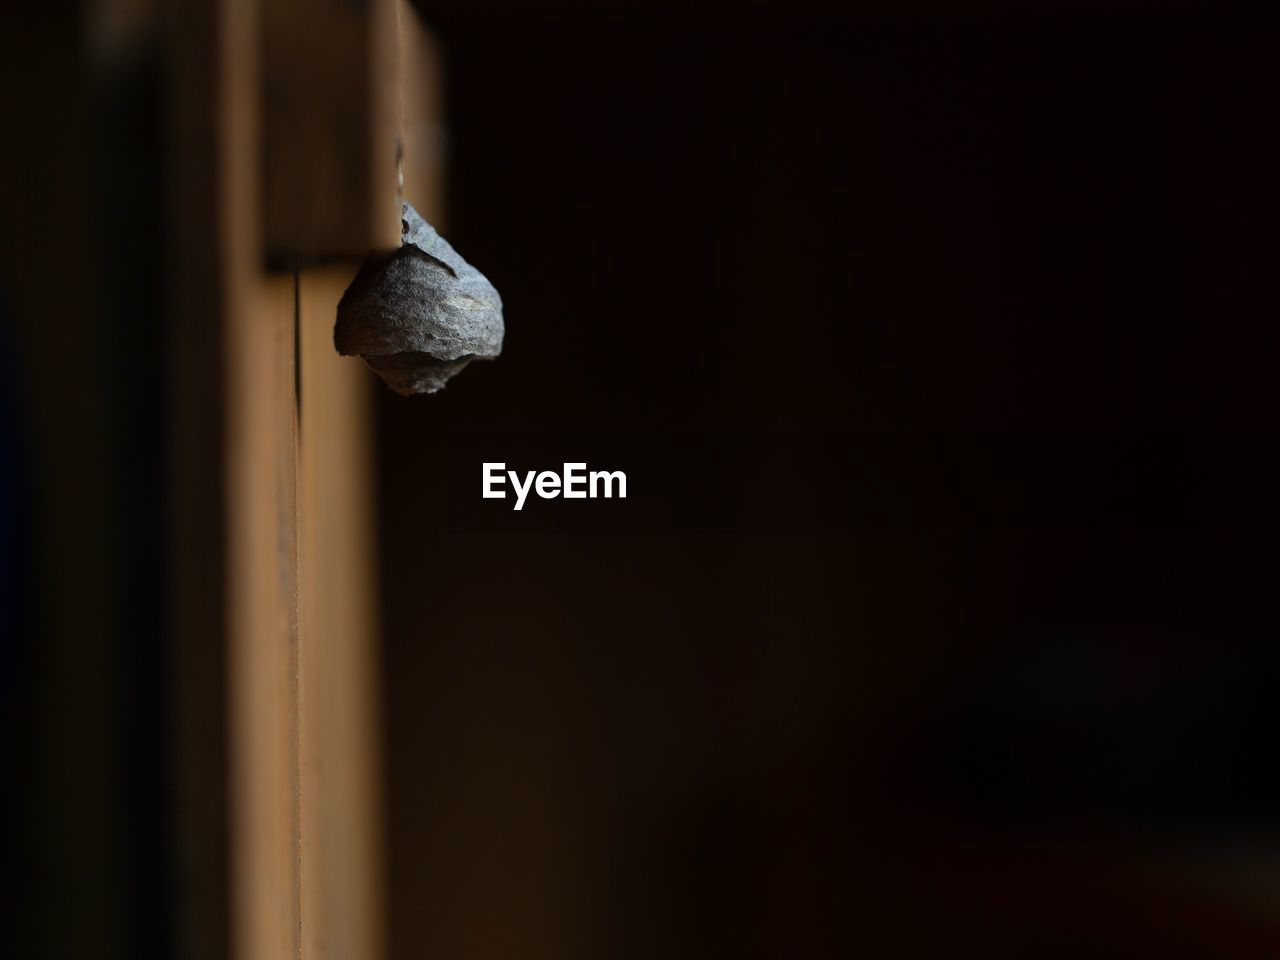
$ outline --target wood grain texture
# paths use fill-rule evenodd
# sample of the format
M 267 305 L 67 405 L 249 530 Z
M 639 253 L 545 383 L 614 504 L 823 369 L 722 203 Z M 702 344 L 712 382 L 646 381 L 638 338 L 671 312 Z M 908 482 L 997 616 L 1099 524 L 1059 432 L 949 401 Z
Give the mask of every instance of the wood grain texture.
M 172 0 L 165 43 L 178 84 L 174 107 L 174 265 L 172 307 L 179 349 L 175 357 L 175 469 L 181 488 L 175 505 L 176 631 L 181 638 L 175 687 L 180 719 L 181 835 L 199 839 L 183 855 L 181 956 L 262 960 L 293 957 L 374 960 L 383 954 L 381 821 L 370 377 L 360 363 L 336 355 L 331 338 L 336 305 L 356 267 L 315 264 L 399 242 L 398 162 L 401 105 L 408 104 L 417 125 L 435 121 L 404 80 L 426 76 L 421 62 L 404 72 L 400 59 L 424 48 L 419 27 L 403 45 L 397 33 L 415 14 L 389 0 L 303 4 L 287 0 L 206 0 L 190 5 Z M 422 145 L 415 189 L 433 190 L 434 151 Z
M 251 960 L 298 955 L 300 902 L 299 859 L 297 536 L 293 283 L 289 276 L 264 276 L 246 292 L 242 307 L 229 319 L 227 473 L 229 715 L 232 801 L 232 885 L 236 955 Z
M 382 841 L 380 825 L 381 758 L 378 725 L 378 650 L 373 496 L 372 377 L 359 365 L 337 355 L 331 342 L 335 306 L 355 270 L 350 266 L 305 271 L 299 283 L 301 429 L 299 455 L 301 758 L 300 784 L 303 855 L 301 860 L 303 957 L 311 958 L 375 958 L 382 955 Z
M 380 729 L 379 630 L 375 533 L 373 391 L 379 387 L 361 362 L 337 355 L 332 337 L 338 302 L 357 271 L 355 262 L 302 270 L 298 282 L 299 412 L 298 507 L 300 630 L 299 668 L 301 956 L 318 960 L 374 960 L 385 955 L 384 839 L 382 825 L 383 740 Z M 390 70 L 376 69 L 375 76 L 393 82 L 393 91 L 377 100 L 379 110 L 395 107 L 395 123 L 402 125 L 404 193 L 440 210 L 442 170 L 439 63 L 433 41 L 407 0 L 376 8 L 375 31 L 393 30 L 394 44 L 377 46 L 378 56 L 396 55 Z M 376 162 L 383 147 L 383 116 L 372 123 L 367 147 Z M 394 219 L 390 226 L 398 245 L 400 228 L 399 199 L 392 188 Z
M 259 10 L 254 0 L 207 0 L 168 9 L 168 57 L 179 79 L 174 106 L 174 272 L 170 305 L 176 329 L 174 441 L 178 475 L 174 554 L 178 593 L 174 625 L 179 644 L 176 695 L 180 720 L 181 834 L 192 850 L 183 852 L 180 955 L 264 960 L 298 956 L 299 929 L 296 646 L 296 407 L 294 391 L 294 290 L 292 277 L 262 269 L 258 60 Z

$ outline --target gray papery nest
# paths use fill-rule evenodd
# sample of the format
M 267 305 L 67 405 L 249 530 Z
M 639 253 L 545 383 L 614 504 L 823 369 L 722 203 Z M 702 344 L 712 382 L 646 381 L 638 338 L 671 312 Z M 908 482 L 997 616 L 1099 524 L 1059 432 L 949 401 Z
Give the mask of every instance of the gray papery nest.
M 403 395 L 436 392 L 473 359 L 493 359 L 501 352 L 504 330 L 501 298 L 494 286 L 462 257 L 407 203 L 403 204 L 401 248 L 393 252 L 370 254 L 339 302 L 333 342 L 341 355 L 359 356 L 395 391 Z

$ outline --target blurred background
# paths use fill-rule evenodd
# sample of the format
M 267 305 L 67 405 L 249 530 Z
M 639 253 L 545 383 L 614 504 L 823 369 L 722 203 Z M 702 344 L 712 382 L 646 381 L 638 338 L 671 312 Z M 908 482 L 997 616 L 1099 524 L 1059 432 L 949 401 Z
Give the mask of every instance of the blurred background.
M 355 563 L 375 584 L 376 810 L 385 955 L 400 958 L 928 956 L 958 946 L 1001 956 L 1272 956 L 1280 946 L 1280 707 L 1276 699 L 1276 405 L 1270 71 L 1275 22 L 1234 3 L 1054 2 L 1029 10 L 995 2 L 675 4 L 420 0 L 413 8 L 431 30 L 439 176 L 429 218 L 504 294 L 508 340 L 498 362 L 473 365 L 438 396 L 406 399 L 364 383 L 375 551 Z M 24 7 L 5 19 L 0 287 L 0 673 L 8 939 L 35 956 L 199 956 L 197 930 L 224 956 L 236 818 L 224 809 L 231 744 L 190 731 L 217 725 L 238 674 L 198 686 L 197 706 L 177 704 L 170 681 L 192 617 L 176 581 L 226 557 L 183 537 L 193 467 L 175 452 L 202 429 L 187 371 L 218 362 L 172 282 L 180 237 L 217 231 L 174 185 L 192 174 L 172 136 L 192 104 L 162 41 L 187 15 L 143 4 Z M 527 471 L 574 460 L 629 473 L 627 502 L 531 502 L 520 514 L 478 496 L 483 460 Z M 193 741 L 212 749 L 191 774 Z

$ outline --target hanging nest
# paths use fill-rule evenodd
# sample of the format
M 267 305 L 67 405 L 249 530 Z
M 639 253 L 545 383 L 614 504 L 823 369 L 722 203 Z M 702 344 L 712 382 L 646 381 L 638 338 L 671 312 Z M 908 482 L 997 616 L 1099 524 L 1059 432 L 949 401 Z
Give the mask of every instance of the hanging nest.
M 490 282 L 455 251 L 408 203 L 403 205 L 401 247 L 394 252 L 370 254 L 339 302 L 334 333 L 335 346 L 340 354 L 361 357 L 393 390 L 403 395 L 436 392 L 474 359 L 494 359 L 501 352 L 504 330 L 501 296 Z

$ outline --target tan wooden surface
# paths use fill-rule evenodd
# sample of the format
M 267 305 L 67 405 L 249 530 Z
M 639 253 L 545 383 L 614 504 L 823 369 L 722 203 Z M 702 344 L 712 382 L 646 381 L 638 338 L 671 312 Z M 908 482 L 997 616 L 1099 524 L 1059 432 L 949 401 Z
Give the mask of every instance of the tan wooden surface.
M 297 860 L 307 852 L 299 847 L 298 748 L 297 482 L 294 377 L 294 289 L 290 276 L 247 276 L 239 309 L 228 319 L 227 468 L 229 741 L 231 765 L 233 943 L 238 958 L 294 957 L 298 952 L 300 893 Z
M 439 210 L 438 86 L 429 41 L 408 4 L 385 0 L 301 4 L 286 0 L 172 0 L 165 41 L 178 92 L 173 107 L 176 223 L 172 305 L 179 349 L 175 356 L 175 542 L 180 834 L 197 839 L 183 855 L 181 954 L 242 960 L 376 960 L 383 952 L 373 468 L 372 378 L 360 362 L 336 355 L 331 338 L 336 303 L 366 250 L 398 242 L 399 165 L 405 160 L 417 202 Z M 315 265 L 338 254 L 349 257 L 341 266 Z
M 206 581 L 186 576 L 179 631 L 199 634 L 201 643 L 217 643 L 199 617 L 221 605 L 216 629 L 222 634 L 223 658 L 187 647 L 199 666 L 190 666 L 180 679 L 197 692 L 208 682 L 198 671 L 221 668 L 225 677 L 225 749 L 226 859 L 224 920 L 203 904 L 194 905 L 200 927 L 189 932 L 187 947 L 201 953 L 202 927 L 226 924 L 231 956 L 253 960 L 297 956 L 299 931 L 297 756 L 296 459 L 293 281 L 262 269 L 260 164 L 259 9 L 252 0 L 211 0 L 200 15 L 185 4 L 170 14 L 182 27 L 173 50 L 194 99 L 207 105 L 205 112 L 182 110 L 178 209 L 191 218 L 177 229 L 182 270 L 173 308 L 198 349 L 184 358 L 184 369 L 200 392 L 191 398 L 177 440 L 205 473 L 189 478 L 204 494 L 183 508 L 206 515 L 186 518 L 198 539 L 178 543 L 178 563 L 204 569 L 203 549 L 219 550 L 220 569 Z M 192 784 L 186 807 L 198 809 L 219 786 L 207 776 Z M 190 329 L 188 310 L 211 332 Z M 202 710 L 211 708 L 207 696 L 196 696 Z M 208 727 L 207 717 L 191 721 Z
M 304 957 L 343 958 L 378 957 L 382 952 L 382 873 L 378 786 L 381 781 L 377 708 L 378 686 L 376 584 L 373 502 L 372 378 L 360 363 L 336 355 L 332 341 L 334 310 L 355 269 L 343 266 L 307 271 L 300 278 L 300 385 L 299 510 L 301 646 L 300 651 L 301 708 L 302 942 Z

